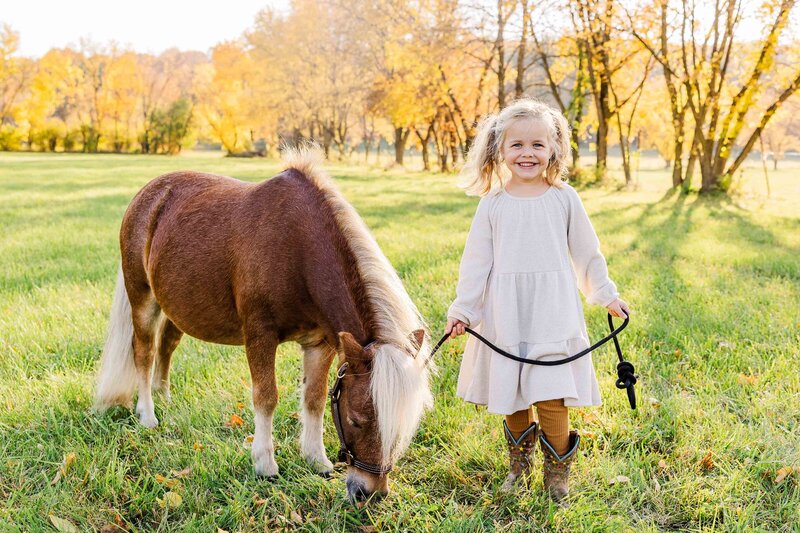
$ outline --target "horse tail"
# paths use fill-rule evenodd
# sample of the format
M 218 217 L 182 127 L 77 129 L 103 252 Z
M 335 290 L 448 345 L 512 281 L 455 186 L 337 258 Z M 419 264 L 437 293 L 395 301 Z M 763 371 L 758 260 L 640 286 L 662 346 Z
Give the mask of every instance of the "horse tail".
M 133 354 L 133 327 L 131 307 L 125 285 L 121 266 L 118 273 L 115 291 L 112 304 L 107 337 L 103 351 L 95 396 L 95 409 L 102 411 L 113 405 L 121 405 L 130 406 L 136 382 L 136 372 Z

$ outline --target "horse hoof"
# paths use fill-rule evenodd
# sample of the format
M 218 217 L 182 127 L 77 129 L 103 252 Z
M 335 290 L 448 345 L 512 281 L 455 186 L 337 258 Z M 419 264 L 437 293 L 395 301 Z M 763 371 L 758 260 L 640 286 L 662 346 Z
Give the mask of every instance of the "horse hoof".
M 333 471 L 331 470 L 327 470 L 329 471 L 318 472 L 318 475 L 324 479 L 331 479 L 332 477 Z
M 139 420 L 142 426 L 149 429 L 152 429 L 158 426 L 159 422 L 155 415 L 140 415 Z

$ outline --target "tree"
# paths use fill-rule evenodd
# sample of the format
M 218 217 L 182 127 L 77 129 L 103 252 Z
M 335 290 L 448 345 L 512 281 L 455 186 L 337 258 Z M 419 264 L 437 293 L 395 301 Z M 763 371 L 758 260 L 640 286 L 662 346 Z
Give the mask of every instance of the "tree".
M 659 34 L 675 36 L 680 41 L 674 45 L 677 61 L 665 61 L 672 49 L 669 42 L 656 47 L 646 38 L 639 39 L 657 59 L 670 79 L 681 81 L 687 105 L 694 119 L 692 151 L 700 165 L 702 180 L 701 191 L 727 190 L 733 176 L 747 157 L 766 126 L 781 106 L 800 86 L 800 68 L 796 59 L 782 64 L 775 61 L 779 48 L 779 40 L 795 4 L 794 0 L 763 3 L 757 15 L 765 24 L 763 37 L 751 46 L 749 55 L 735 40 L 748 6 L 741 0 L 720 0 L 711 7 L 708 18 L 710 26 L 704 27 L 698 18 L 699 6 L 692 0 L 682 0 L 673 7 L 667 0 L 662 0 Z M 741 149 L 732 161 L 734 145 L 745 132 Z M 677 23 L 670 23 L 665 14 L 672 8 L 677 15 Z M 768 86 L 778 86 L 767 99 L 762 99 Z M 679 118 L 677 105 L 673 104 L 673 115 Z M 753 121 L 754 127 L 747 127 L 749 121 Z M 742 56 L 745 61 L 733 61 Z

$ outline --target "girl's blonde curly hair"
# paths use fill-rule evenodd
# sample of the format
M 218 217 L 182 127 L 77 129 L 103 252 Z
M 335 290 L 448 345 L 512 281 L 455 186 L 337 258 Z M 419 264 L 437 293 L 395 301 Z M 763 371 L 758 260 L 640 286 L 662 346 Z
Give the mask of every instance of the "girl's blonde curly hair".
M 487 115 L 480 123 L 462 171 L 460 186 L 465 189 L 468 195 L 485 195 L 495 187 L 503 187 L 508 177 L 508 171 L 501 163 L 500 149 L 505 137 L 506 130 L 513 121 L 521 119 L 539 119 L 545 124 L 548 134 L 548 143 L 553 150 L 542 178 L 550 185 L 560 187 L 568 171 L 568 160 L 570 156 L 570 127 L 564 115 L 545 103 L 529 98 L 524 98 L 515 101 L 498 113 Z

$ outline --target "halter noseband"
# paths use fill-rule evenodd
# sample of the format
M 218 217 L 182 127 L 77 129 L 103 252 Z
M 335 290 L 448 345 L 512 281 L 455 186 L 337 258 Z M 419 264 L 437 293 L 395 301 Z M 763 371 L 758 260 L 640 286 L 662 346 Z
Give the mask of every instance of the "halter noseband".
M 348 446 L 345 439 L 339 406 L 341 391 L 343 384 L 343 379 L 349 366 L 349 362 L 344 362 L 339 367 L 336 374 L 336 379 L 330 394 L 332 418 L 336 429 L 340 444 L 340 448 L 338 454 L 338 461 L 375 475 L 385 475 L 392 470 L 391 466 L 386 467 L 369 463 L 365 463 L 357 459 Z

